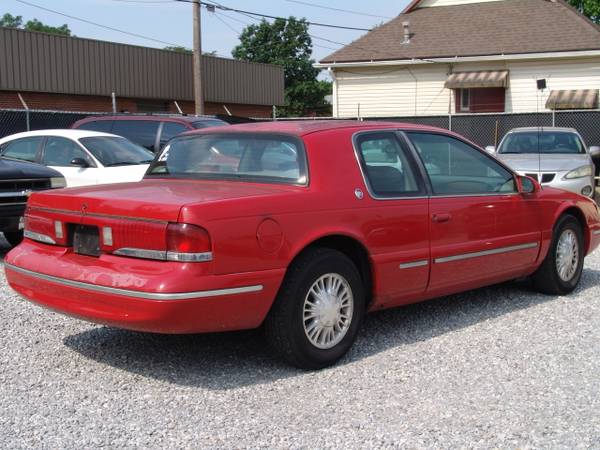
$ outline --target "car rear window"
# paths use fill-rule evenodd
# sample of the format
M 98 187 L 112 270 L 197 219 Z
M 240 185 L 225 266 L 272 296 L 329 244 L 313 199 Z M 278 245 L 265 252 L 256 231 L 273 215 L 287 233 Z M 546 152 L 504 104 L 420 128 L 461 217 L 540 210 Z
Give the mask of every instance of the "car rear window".
M 292 136 L 242 133 L 236 134 L 211 134 L 176 138 L 169 143 L 148 170 L 148 176 L 187 178 L 216 179 L 238 180 L 295 184 L 305 185 L 308 181 L 306 157 L 301 141 Z

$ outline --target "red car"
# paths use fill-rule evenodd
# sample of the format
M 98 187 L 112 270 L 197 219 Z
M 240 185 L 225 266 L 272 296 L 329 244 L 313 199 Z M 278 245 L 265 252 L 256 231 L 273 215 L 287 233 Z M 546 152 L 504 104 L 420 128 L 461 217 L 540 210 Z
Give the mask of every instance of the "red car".
M 532 179 L 520 176 L 476 146 L 447 131 L 410 124 L 339 122 L 269 123 L 233 126 L 189 133 L 174 139 L 151 165 L 143 182 L 61 190 L 32 194 L 26 211 L 25 240 L 5 257 L 5 270 L 10 286 L 27 299 L 63 313 L 115 327 L 158 333 L 196 333 L 264 327 L 269 342 L 289 362 L 303 368 L 319 368 L 335 363 L 354 342 L 365 312 L 403 305 L 531 275 L 535 287 L 546 294 L 569 294 L 579 283 L 585 256 L 600 245 L 600 211 L 594 202 L 577 194 L 541 187 Z

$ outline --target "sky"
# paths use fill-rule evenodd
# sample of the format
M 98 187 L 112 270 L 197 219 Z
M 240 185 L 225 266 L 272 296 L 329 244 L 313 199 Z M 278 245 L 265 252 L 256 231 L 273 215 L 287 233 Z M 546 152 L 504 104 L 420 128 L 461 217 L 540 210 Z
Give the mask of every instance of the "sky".
M 21 15 L 25 21 L 35 18 L 49 25 L 58 26 L 67 23 L 75 36 L 160 48 L 170 44 L 192 48 L 192 4 L 165 0 L 27 0 L 25 1 L 73 16 L 164 42 L 157 42 L 101 28 L 24 4 L 16 0 L 0 0 L 0 16 L 7 12 L 13 15 Z M 410 0 L 262 0 L 217 0 L 220 4 L 233 8 L 276 16 L 287 16 L 304 17 L 310 21 L 362 28 L 370 28 L 397 16 Z M 237 45 L 239 32 L 249 23 L 256 22 L 249 17 L 232 12 L 221 12 L 211 13 L 202 8 L 202 39 L 204 52 L 216 51 L 219 56 L 231 57 L 231 50 Z M 310 32 L 313 37 L 313 58 L 318 61 L 335 50 L 363 35 L 365 31 L 352 31 L 310 26 Z M 329 10 L 307 4 L 355 11 L 356 13 Z M 337 42 L 331 43 L 317 37 Z

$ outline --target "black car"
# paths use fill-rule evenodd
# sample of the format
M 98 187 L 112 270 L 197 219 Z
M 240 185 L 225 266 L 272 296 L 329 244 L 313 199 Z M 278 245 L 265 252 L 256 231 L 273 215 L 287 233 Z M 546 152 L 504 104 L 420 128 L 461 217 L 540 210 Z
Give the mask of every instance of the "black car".
M 0 157 L 0 230 L 4 235 L 5 239 L 13 246 L 18 244 L 23 239 L 23 217 L 28 197 L 34 191 L 65 187 L 66 183 L 64 177 L 57 171 L 38 164 L 8 159 Z

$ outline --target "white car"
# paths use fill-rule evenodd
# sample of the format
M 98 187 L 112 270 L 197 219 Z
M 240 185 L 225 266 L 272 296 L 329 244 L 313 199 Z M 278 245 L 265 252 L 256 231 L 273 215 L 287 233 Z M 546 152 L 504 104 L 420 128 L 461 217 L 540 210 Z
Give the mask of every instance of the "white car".
M 111 183 L 140 181 L 154 157 L 153 153 L 121 136 L 98 132 L 81 130 L 43 130 L 19 133 L 0 139 L 0 156 L 7 158 L 38 163 L 55 169 L 64 176 L 68 187 Z

